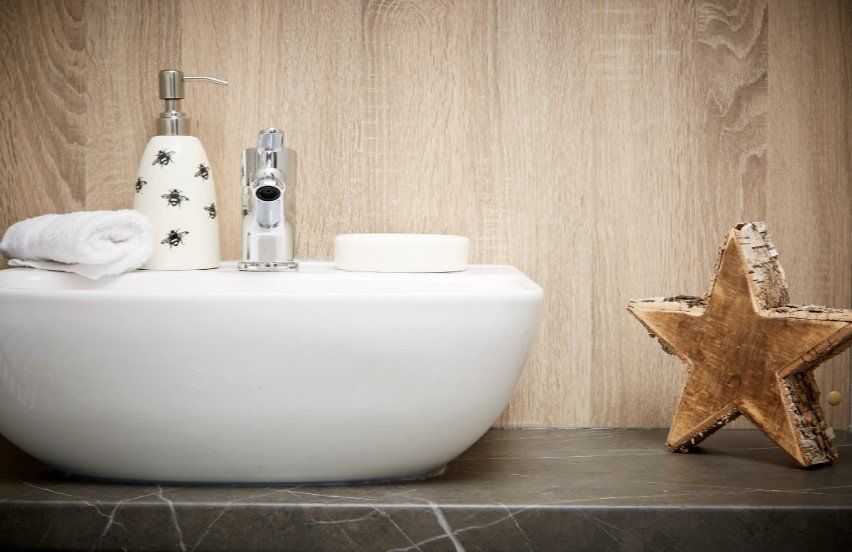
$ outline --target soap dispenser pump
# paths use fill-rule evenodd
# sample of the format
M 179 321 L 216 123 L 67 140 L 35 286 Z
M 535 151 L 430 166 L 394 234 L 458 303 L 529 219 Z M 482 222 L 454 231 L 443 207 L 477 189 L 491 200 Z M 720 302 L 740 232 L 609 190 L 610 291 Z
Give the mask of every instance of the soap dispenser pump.
M 179 111 L 178 101 L 184 98 L 184 81 L 204 81 L 226 85 L 226 81 L 210 77 L 185 77 L 181 71 L 172 69 L 159 71 L 159 97 L 165 101 L 165 111 L 161 113 L 157 122 L 157 135 L 150 139 L 140 161 L 135 187 L 134 209 L 148 216 L 153 226 L 155 239 L 153 254 L 142 268 L 152 270 L 186 270 L 216 268 L 220 265 L 220 240 L 214 179 L 206 153 L 199 139 L 190 135 L 190 117 Z

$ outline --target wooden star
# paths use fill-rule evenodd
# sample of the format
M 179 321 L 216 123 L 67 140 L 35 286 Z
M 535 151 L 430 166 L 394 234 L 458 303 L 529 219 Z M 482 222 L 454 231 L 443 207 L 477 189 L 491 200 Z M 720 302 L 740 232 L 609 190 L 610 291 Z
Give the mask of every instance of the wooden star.
M 731 229 L 719 252 L 711 291 L 702 298 L 683 296 L 630 301 L 628 309 L 660 343 L 665 351 L 679 357 L 690 371 L 665 445 L 671 452 L 687 452 L 704 439 L 741 414 L 747 417 L 803 467 L 830 462 L 837 457 L 832 430 L 827 424 L 818 403 L 819 393 L 811 370 L 849 346 L 852 339 L 852 311 L 812 306 L 791 307 L 783 270 L 777 260 L 778 254 L 768 239 L 765 224 L 757 222 L 741 224 Z

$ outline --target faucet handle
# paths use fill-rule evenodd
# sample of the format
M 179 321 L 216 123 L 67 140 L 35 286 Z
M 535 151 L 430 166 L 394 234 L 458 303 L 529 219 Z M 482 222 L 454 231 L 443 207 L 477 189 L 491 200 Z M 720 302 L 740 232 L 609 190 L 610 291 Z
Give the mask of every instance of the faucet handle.
M 268 128 L 260 131 L 258 141 L 258 150 L 263 151 L 279 151 L 283 149 L 283 134 L 280 130 L 273 128 Z

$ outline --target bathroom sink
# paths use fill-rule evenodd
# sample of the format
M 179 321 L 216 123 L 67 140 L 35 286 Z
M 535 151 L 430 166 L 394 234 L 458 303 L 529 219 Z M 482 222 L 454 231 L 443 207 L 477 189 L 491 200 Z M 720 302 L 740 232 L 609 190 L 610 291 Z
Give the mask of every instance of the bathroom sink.
M 535 336 L 543 290 L 515 268 L 504 266 L 471 266 L 466 272 L 443 274 L 387 274 L 342 272 L 326 262 L 301 262 L 301 271 L 289 273 L 243 273 L 231 262 L 216 270 L 176 272 L 136 272 L 94 281 L 71 274 L 20 268 L 0 270 L 0 433 L 22 449 L 63 472 L 109 479 L 168 482 L 269 483 L 325 482 L 416 479 L 439 474 L 443 466 L 477 440 L 507 405 Z

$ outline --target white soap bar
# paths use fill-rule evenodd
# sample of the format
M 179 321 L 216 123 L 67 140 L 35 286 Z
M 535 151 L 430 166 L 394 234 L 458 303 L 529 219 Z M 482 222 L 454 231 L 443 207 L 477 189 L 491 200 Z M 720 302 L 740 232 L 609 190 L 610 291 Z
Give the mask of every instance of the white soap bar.
M 469 249 L 469 238 L 460 236 L 421 234 L 345 234 L 334 237 L 334 257 L 337 268 L 348 271 L 389 272 L 449 272 L 465 270 L 468 263 Z

